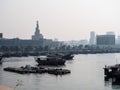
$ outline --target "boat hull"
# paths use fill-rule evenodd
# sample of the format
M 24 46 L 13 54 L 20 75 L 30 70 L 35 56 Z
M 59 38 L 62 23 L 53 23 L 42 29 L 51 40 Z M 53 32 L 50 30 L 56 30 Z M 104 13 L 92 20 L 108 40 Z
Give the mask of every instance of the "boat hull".
M 55 66 L 60 65 L 64 65 L 65 64 L 65 60 L 61 59 L 54 59 L 50 60 L 52 59 L 48 60 L 50 59 L 45 60 L 41 60 L 39 57 L 36 61 L 38 64 L 39 65 L 54 65 Z

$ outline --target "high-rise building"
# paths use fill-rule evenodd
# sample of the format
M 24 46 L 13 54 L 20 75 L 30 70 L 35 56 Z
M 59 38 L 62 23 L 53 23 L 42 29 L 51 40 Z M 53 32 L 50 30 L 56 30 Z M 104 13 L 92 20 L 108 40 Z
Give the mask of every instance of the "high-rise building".
M 95 32 L 93 31 L 91 31 L 90 34 L 89 44 L 91 45 L 95 45 L 96 41 L 95 36 Z
M 115 35 L 97 35 L 96 37 L 96 41 L 97 45 L 115 45 Z
M 39 40 L 43 39 L 43 36 L 40 32 L 38 21 L 37 20 L 35 31 L 34 35 L 32 36 L 32 40 Z

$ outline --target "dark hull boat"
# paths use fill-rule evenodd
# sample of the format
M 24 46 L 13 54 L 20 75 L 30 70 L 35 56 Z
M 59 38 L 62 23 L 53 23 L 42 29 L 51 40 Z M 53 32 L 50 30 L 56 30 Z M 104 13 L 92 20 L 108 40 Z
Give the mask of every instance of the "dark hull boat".
M 104 75 L 108 77 L 112 77 L 113 79 L 113 77 L 120 78 L 120 64 L 114 64 L 116 65 L 109 66 L 105 66 L 104 71 Z
M 114 64 L 116 65 L 108 66 L 105 65 L 104 72 L 105 77 L 105 81 L 112 81 L 112 85 L 120 85 L 120 64 Z
M 61 59 L 62 58 L 52 57 L 48 57 L 46 58 L 42 59 L 44 58 L 37 58 L 36 63 L 37 61 L 38 65 L 55 65 L 53 66 L 64 65 L 65 64 L 65 60 Z

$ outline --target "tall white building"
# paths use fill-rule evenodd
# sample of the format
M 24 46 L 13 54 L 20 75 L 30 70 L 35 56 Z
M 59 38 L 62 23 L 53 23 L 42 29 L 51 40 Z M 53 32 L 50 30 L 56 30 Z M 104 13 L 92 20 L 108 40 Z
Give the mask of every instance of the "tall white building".
M 39 40 L 43 39 L 43 36 L 40 32 L 38 21 L 37 20 L 35 31 L 34 35 L 32 35 L 32 40 Z
M 94 31 L 91 31 L 90 34 L 89 44 L 91 45 L 95 45 L 96 42 L 95 33 Z

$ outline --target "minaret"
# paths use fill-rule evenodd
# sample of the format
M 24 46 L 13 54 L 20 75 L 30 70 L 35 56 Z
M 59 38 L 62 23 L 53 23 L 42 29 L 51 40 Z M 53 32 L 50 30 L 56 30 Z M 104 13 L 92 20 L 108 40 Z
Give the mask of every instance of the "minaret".
M 40 33 L 38 21 L 37 20 L 36 27 L 35 35 L 38 35 L 36 36 L 40 35 Z
M 39 25 L 37 20 L 37 26 L 39 29 Z
M 32 35 L 32 40 L 38 40 L 43 39 L 43 35 L 40 33 L 39 24 L 37 20 L 36 25 L 35 32 L 33 36 Z

